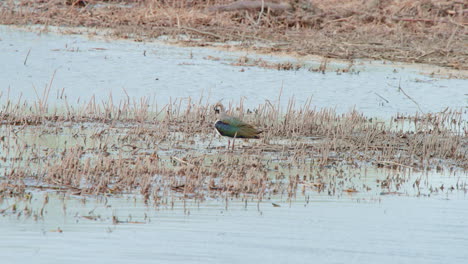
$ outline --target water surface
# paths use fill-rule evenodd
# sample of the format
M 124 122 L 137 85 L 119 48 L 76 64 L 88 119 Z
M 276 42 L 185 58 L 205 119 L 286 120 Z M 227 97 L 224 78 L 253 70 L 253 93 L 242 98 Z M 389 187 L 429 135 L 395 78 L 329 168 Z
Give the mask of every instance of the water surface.
M 464 263 L 468 257 L 468 209 L 465 195 L 455 194 L 448 197 L 444 195 L 427 198 L 391 196 L 353 198 L 352 195 L 338 199 L 314 197 L 308 203 L 298 200 L 291 204 L 275 200 L 281 207 L 273 207 L 270 201 L 262 202 L 259 207 L 254 203 L 249 203 L 246 208 L 243 202 L 232 202 L 227 211 L 220 200 L 208 201 L 202 206 L 189 205 L 189 213 L 185 212 L 178 203 L 174 210 L 147 208 L 131 200 L 110 198 L 106 205 L 91 201 L 84 204 L 77 199 L 66 199 L 66 216 L 56 197 L 51 196 L 44 218 L 37 221 L 14 215 L 0 216 L 0 230 L 2 237 L 0 244 L 2 263 L 29 263 L 32 257 L 35 263 L 130 263 L 308 263 L 312 261 L 325 263 Z M 143 223 L 133 223 L 111 224 L 113 215 L 124 221 L 130 220 Z M 90 215 L 90 211 L 101 218 L 95 221 L 81 217 Z M 35 195 L 38 200 L 42 202 L 41 195 Z M 55 232 L 59 226 L 63 233 Z
M 128 97 L 135 98 L 150 97 L 160 104 L 166 104 L 175 99 L 189 97 L 198 98 L 203 95 L 212 104 L 223 98 L 223 102 L 238 101 L 243 97 L 247 107 L 254 107 L 268 100 L 276 101 L 281 93 L 283 108 L 289 99 L 295 97 L 298 105 L 304 104 L 307 98 L 312 97 L 312 106 L 334 108 L 341 112 L 346 112 L 354 107 L 368 116 L 388 117 L 397 113 L 434 112 L 443 110 L 447 107 L 460 108 L 467 105 L 466 80 L 430 78 L 420 72 L 437 71 L 437 68 L 427 70 L 427 66 L 404 67 L 380 62 L 358 62 L 354 69 L 355 73 L 314 73 L 305 69 L 294 71 L 281 71 L 259 67 L 233 66 L 243 55 L 253 59 L 261 58 L 270 62 L 304 63 L 308 67 L 317 68 L 321 61 L 299 59 L 285 56 L 261 55 L 204 48 L 174 46 L 158 41 L 148 42 L 108 39 L 96 36 L 89 38 L 84 35 L 63 35 L 55 33 L 38 33 L 7 26 L 0 26 L 0 60 L 2 64 L 0 72 L 0 88 L 3 93 L 3 101 L 8 96 L 13 99 L 23 98 L 36 100 L 54 76 L 49 102 L 55 101 L 64 90 L 69 102 L 88 100 L 94 95 L 98 102 L 107 101 L 111 93 L 115 102 Z M 348 64 L 331 62 L 328 68 L 346 68 Z M 420 107 L 399 90 L 399 85 Z
M 291 201 L 275 196 L 259 203 L 237 199 L 209 199 L 201 203 L 189 200 L 185 204 L 180 200 L 173 206 L 152 207 L 144 205 L 139 196 L 75 197 L 51 192 L 42 217 L 40 212 L 46 192 L 33 191 L 31 203 L 7 198 L 0 202 L 0 255 L 3 263 L 164 263 L 463 263 L 468 259 L 468 210 L 466 193 L 463 189 L 451 191 L 448 187 L 467 182 L 466 172 L 457 172 L 457 177 L 431 173 L 423 190 L 419 193 L 411 186 L 413 181 L 407 181 L 400 191 L 385 195 L 377 187 L 367 192 L 333 195 L 311 192 L 305 196 L 299 195 Z M 465 80 L 431 78 L 420 73 L 419 67 L 405 67 L 379 62 L 357 64 L 354 73 L 314 73 L 307 70 L 283 71 L 251 66 L 232 66 L 242 56 L 276 62 L 304 63 L 309 67 L 317 67 L 321 61 L 298 60 L 292 57 L 259 55 L 202 48 L 173 46 L 158 41 L 142 43 L 77 35 L 31 32 L 13 27 L 0 26 L 0 101 L 37 100 L 54 75 L 49 102 L 63 104 L 62 89 L 70 103 L 84 102 L 94 96 L 98 102 L 107 101 L 111 93 L 115 102 L 128 98 L 149 97 L 162 106 L 177 98 L 202 97 L 210 102 L 245 99 L 246 107 L 254 107 L 266 100 L 275 101 L 282 92 L 281 106 L 285 107 L 289 99 L 295 97 L 299 106 L 311 96 L 313 105 L 319 108 L 334 107 L 341 113 L 353 107 L 367 115 L 386 118 L 399 112 L 407 113 L 439 111 L 447 107 L 461 108 L 467 105 Z M 374 172 L 349 184 L 375 186 L 376 179 L 386 177 L 386 172 Z M 57 144 L 66 139 L 56 136 L 54 141 L 42 138 L 38 145 Z M 419 106 L 397 89 L 399 85 Z M 429 188 L 447 186 L 434 194 Z M 339 68 L 347 65 L 334 63 L 329 66 Z M 31 216 L 25 215 L 25 206 L 32 211 Z M 16 212 L 11 208 L 16 203 Z

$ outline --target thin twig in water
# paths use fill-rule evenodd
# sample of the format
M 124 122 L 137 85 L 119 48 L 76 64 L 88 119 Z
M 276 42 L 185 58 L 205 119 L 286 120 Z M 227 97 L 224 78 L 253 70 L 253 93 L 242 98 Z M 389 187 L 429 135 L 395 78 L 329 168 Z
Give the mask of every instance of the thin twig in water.
M 398 90 L 402 92 L 405 96 L 413 102 L 415 103 L 418 108 L 420 112 L 425 113 L 421 108 L 417 101 L 416 101 L 405 92 L 401 87 L 401 77 L 399 82 L 398 89 Z
M 375 92 L 373 93 L 375 94 L 387 103 L 389 103 L 389 101 L 382 96 Z
M 24 61 L 24 66 L 26 66 L 27 60 L 31 51 L 32 48 L 31 47 L 28 51 L 28 52 Z

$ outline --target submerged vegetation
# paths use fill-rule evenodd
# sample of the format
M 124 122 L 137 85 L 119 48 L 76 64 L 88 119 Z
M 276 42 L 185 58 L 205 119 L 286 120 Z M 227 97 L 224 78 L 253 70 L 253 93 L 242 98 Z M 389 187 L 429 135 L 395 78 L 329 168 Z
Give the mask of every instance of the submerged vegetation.
M 323 1 L 295 0 L 284 1 L 272 0 L 265 1 L 203 0 L 178 1 L 170 0 L 53 0 L 49 1 L 37 0 L 9 0 L 0 2 L 0 23 L 22 25 L 41 24 L 46 26 L 62 26 L 112 29 L 112 35 L 119 37 L 130 38 L 140 41 L 161 36 L 169 36 L 188 45 L 210 45 L 214 42 L 225 42 L 226 46 L 233 45 L 232 41 L 240 42 L 240 46 L 260 52 L 282 52 L 293 53 L 301 56 L 310 54 L 323 56 L 327 58 L 353 59 L 364 58 L 426 63 L 458 69 L 467 69 L 466 37 L 467 17 L 467 3 L 463 1 L 425 0 L 416 1 L 410 0 L 373 1 L 353 0 L 344 1 L 332 0 Z
M 236 106 L 229 104 L 228 112 L 264 130 L 261 141 L 239 141 L 235 150 L 226 150 L 226 139 L 220 138 L 214 131 L 215 114 L 212 105 L 203 100 L 181 99 L 159 108 L 147 98 L 114 103 L 111 96 L 108 102 L 98 103 L 94 100 L 76 105 L 69 104 L 62 94 L 63 106 L 48 106 L 48 89 L 40 101 L 32 103 L 7 100 L 0 110 L 1 149 L 0 164 L 4 168 L 0 182 L 0 196 L 21 195 L 29 189 L 50 189 L 77 195 L 111 195 L 140 193 L 148 203 L 169 205 L 179 199 L 195 199 L 201 201 L 209 197 L 218 198 L 239 197 L 260 201 L 275 195 L 292 198 L 299 192 L 316 192 L 331 195 L 356 192 L 429 194 L 433 192 L 458 189 L 468 191 L 464 177 L 451 186 L 434 186 L 426 179 L 429 171 L 465 172 L 468 167 L 468 127 L 461 111 L 447 109 L 445 112 L 411 116 L 398 116 L 388 122 L 370 119 L 355 111 L 340 115 L 332 109 L 313 109 L 311 100 L 299 107 L 292 98 L 284 111 L 278 104 L 269 101 L 253 109 L 245 109 L 242 101 Z M 380 175 L 363 182 L 368 170 L 384 170 Z M 410 190 L 403 188 L 406 183 L 412 186 Z

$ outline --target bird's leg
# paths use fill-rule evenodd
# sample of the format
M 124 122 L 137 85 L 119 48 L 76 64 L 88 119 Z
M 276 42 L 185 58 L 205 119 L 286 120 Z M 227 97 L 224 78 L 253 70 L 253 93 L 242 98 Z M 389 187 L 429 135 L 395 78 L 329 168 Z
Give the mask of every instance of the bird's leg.
M 232 149 L 234 152 L 235 140 L 237 136 L 237 131 L 234 136 L 233 141 Z
M 228 144 L 227 148 L 229 151 L 230 145 L 230 139 L 228 139 Z

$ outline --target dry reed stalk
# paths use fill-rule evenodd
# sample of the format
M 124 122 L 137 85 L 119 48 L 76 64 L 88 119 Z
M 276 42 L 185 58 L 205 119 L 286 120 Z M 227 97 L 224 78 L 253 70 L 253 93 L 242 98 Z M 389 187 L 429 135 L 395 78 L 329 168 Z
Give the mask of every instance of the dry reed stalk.
M 227 6 L 236 4 L 235 0 L 193 1 L 163 1 L 149 0 L 136 2 L 90 1 L 87 6 L 67 5 L 61 0 L 46 1 L 38 0 L 32 1 L 21 0 L 17 1 L 3 1 L 0 7 L 0 22 L 4 24 L 33 24 L 88 27 L 111 28 L 116 36 L 140 39 L 165 35 L 176 38 L 181 35 L 192 36 L 203 39 L 202 43 L 192 39 L 184 42 L 190 45 L 208 45 L 210 40 L 225 41 L 231 40 L 251 42 L 258 41 L 268 43 L 269 47 L 255 48 L 264 52 L 287 52 L 303 54 L 315 54 L 330 58 L 353 59 L 361 58 L 384 59 L 409 62 L 421 62 L 466 70 L 467 55 L 463 52 L 464 37 L 468 23 L 466 17 L 468 5 L 461 1 L 445 1 L 433 0 L 415 1 L 409 0 L 387 1 L 371 1 L 363 6 L 362 0 L 336 1 L 312 1 L 304 0 L 287 2 L 292 10 L 284 12 L 273 12 L 271 8 L 265 10 L 265 4 L 273 4 L 272 1 L 258 1 L 260 9 L 225 12 L 211 12 L 207 10 L 216 6 Z M 286 69 L 292 65 L 283 65 Z
M 293 200 L 301 185 L 309 182 L 321 182 L 316 189 L 334 195 L 347 190 L 356 190 L 357 186 L 351 186 L 340 180 L 346 170 L 350 171 L 359 163 L 375 164 L 379 167 L 387 167 L 398 173 L 414 170 L 468 168 L 467 157 L 467 129 L 462 110 L 447 109 L 439 113 L 419 114 L 412 116 L 398 116 L 389 123 L 371 121 L 355 110 L 340 115 L 333 109 L 314 109 L 310 98 L 303 106 L 298 106 L 294 98 L 290 98 L 285 109 L 280 108 L 281 92 L 277 102 L 267 102 L 252 110 L 246 110 L 242 98 L 237 107 L 230 102 L 229 110 L 234 114 L 266 130 L 264 142 L 241 148 L 235 152 L 225 152 L 206 147 L 215 140 L 212 126 L 215 119 L 212 104 L 201 104 L 202 98 L 197 103 L 190 98 L 173 100 L 159 110 L 156 106 L 150 106 L 148 97 L 132 101 L 114 102 L 111 95 L 108 101 L 97 104 L 95 98 L 76 107 L 71 107 L 65 100 L 64 107 L 57 107 L 52 111 L 47 102 L 48 87 L 44 89 L 44 96 L 38 98 L 38 104 L 19 100 L 15 105 L 8 99 L 5 106 L 1 106 L 2 130 L 0 162 L 8 165 L 0 187 L 0 194 L 18 194 L 23 192 L 34 182 L 47 188 L 59 188 L 74 194 L 114 194 L 139 192 L 147 201 L 159 205 L 171 203 L 167 198 L 204 200 L 206 196 L 237 197 L 241 195 L 247 195 L 260 201 L 269 196 L 281 194 Z M 399 189 L 405 179 L 389 177 L 383 185 L 389 190 Z M 64 143 L 51 145 L 42 143 L 46 137 L 63 138 Z M 412 124 L 410 130 L 401 126 L 401 122 Z M 281 145 L 268 141 L 285 140 Z M 307 137 L 320 138 L 307 141 Z M 351 172 L 348 179 L 354 179 Z

